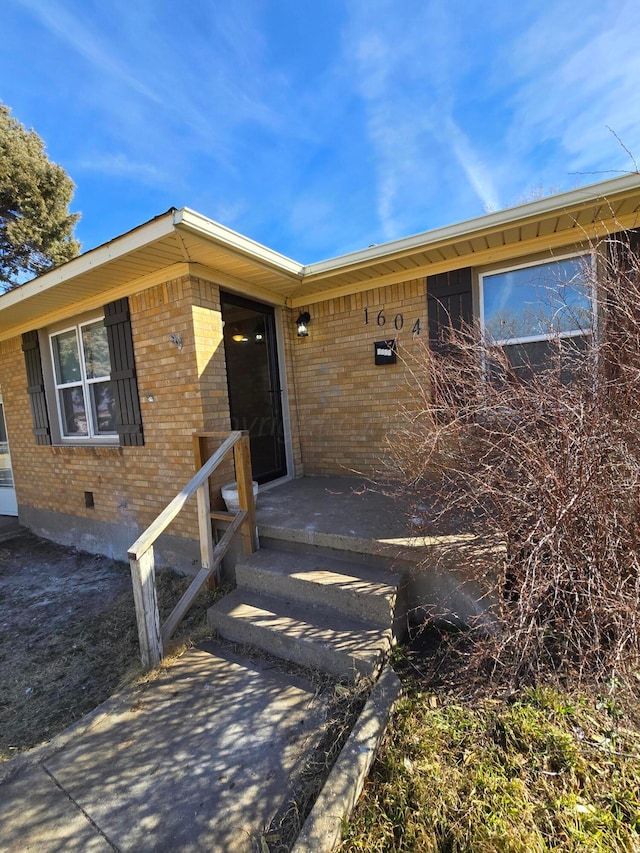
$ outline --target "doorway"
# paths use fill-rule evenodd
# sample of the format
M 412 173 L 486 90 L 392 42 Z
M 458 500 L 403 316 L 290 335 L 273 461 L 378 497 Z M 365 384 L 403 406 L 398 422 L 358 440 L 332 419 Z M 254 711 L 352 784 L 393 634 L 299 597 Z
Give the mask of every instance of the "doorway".
M 4 407 L 1 395 L 0 398 L 0 515 L 18 516 L 18 511 L 17 502 L 11 463 L 6 425 L 4 414 Z
M 227 293 L 221 293 L 221 303 L 231 425 L 233 430 L 248 430 L 250 439 L 253 479 L 262 484 L 285 476 L 287 472 L 283 416 L 274 309 L 270 306 Z

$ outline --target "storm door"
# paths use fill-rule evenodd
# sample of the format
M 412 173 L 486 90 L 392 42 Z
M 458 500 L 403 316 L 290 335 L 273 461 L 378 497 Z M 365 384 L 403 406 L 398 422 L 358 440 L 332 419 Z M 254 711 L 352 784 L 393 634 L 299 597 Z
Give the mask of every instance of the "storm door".
M 280 379 L 275 329 L 275 315 L 272 307 L 230 294 L 222 293 L 221 298 L 230 411 L 232 429 L 248 430 L 250 437 L 253 477 L 258 483 L 264 483 L 287 475 Z
M 0 399 L 0 515 L 5 515 L 18 516 L 18 510 L 12 470 L 4 412 L 4 408 L 1 396 Z

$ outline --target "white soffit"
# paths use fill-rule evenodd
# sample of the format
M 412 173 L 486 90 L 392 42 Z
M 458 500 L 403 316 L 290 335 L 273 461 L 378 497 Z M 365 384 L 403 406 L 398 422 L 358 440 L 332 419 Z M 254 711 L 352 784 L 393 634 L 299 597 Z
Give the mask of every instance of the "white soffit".
M 299 263 L 198 213 L 187 208 L 174 212 L 174 224 L 177 228 L 192 232 L 207 242 L 216 244 L 223 248 L 225 252 L 235 254 L 253 264 L 267 268 L 275 272 L 280 276 L 285 276 L 297 280 L 302 278 L 304 267 Z
M 566 226 L 586 225 L 583 217 L 578 218 L 576 211 L 590 205 L 590 215 L 586 217 L 591 223 L 615 218 L 616 206 L 627 197 L 631 197 L 635 213 L 640 207 L 640 174 L 635 172 L 625 176 L 530 202 L 451 225 L 432 230 L 305 266 L 304 271 L 305 282 L 326 273 L 332 274 L 344 269 L 385 259 L 402 256 L 440 244 L 451 244 L 462 239 L 469 241 L 475 236 L 504 231 L 554 216 L 567 218 Z
M 299 307 L 315 301 L 336 297 L 367 289 L 419 278 L 462 266 L 480 266 L 545 250 L 552 250 L 598 238 L 617 230 L 640 227 L 640 174 L 634 173 L 629 175 L 470 220 L 306 266 L 303 282 L 289 300 L 292 307 Z
M 32 280 L 0 297 L 0 338 L 6 338 L 19 332 L 45 324 L 62 312 L 70 313 L 76 306 L 95 307 L 104 303 L 114 292 L 120 296 L 150 286 L 165 274 L 166 279 L 188 273 L 188 263 L 197 263 L 226 275 L 284 297 L 297 288 L 302 276 L 302 266 L 188 209 L 177 211 L 173 209 L 153 220 Z

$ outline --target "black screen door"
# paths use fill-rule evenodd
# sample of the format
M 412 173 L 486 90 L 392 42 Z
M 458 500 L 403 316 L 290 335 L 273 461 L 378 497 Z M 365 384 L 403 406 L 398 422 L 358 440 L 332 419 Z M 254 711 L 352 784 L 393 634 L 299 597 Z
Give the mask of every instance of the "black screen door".
M 274 308 L 231 294 L 221 293 L 221 299 L 230 411 L 232 429 L 248 430 L 250 437 L 253 477 L 259 484 L 282 477 L 287 474 L 282 411 L 282 404 L 276 341 Z

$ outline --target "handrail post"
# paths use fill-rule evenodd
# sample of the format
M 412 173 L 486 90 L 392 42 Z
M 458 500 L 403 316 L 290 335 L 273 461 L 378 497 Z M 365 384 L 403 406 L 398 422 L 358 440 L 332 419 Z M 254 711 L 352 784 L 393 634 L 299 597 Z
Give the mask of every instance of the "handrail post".
M 234 455 L 239 507 L 247 512 L 247 516 L 241 528 L 245 556 L 253 553 L 258 547 L 256 527 L 255 501 L 253 491 L 250 449 L 250 440 L 248 431 L 243 431 L 241 438 L 234 446 Z
M 250 554 L 258 548 L 255 507 L 252 479 L 249 432 L 234 430 L 227 436 L 211 433 L 196 434 L 193 438 L 194 458 L 197 470 L 191 479 L 129 548 L 128 554 L 130 566 L 142 663 L 146 670 L 156 666 L 163 658 L 163 637 L 170 637 L 205 582 L 211 582 L 236 532 L 241 531 L 245 554 Z M 160 626 L 155 579 L 155 561 L 153 545 L 194 494 L 196 494 L 202 568 L 170 615 L 162 631 Z M 227 457 L 233 448 L 239 503 L 242 511 L 236 514 L 219 543 L 214 546 L 209 479 L 212 474 Z M 207 439 L 212 437 L 224 439 L 213 455 L 208 454 Z
M 153 545 L 151 546 L 137 559 L 130 558 L 130 565 L 140 648 L 142 663 L 145 670 L 151 669 L 161 661 L 163 653 L 155 580 L 155 562 Z
M 207 479 L 197 490 L 196 494 L 197 502 L 197 509 L 199 532 L 201 563 L 202 568 L 211 569 L 213 566 L 213 557 L 214 547 L 212 526 L 210 512 L 210 503 L 209 482 Z
M 212 568 L 213 563 L 214 539 L 210 513 L 211 507 L 209 480 L 196 492 L 201 562 L 202 568 Z M 209 457 L 208 448 L 208 435 L 195 433 L 193 437 L 194 466 L 196 473 L 200 470 Z M 219 567 L 210 577 L 208 581 L 208 587 L 210 591 L 215 591 L 220 581 L 220 572 Z
M 198 472 L 208 457 L 207 448 L 208 441 L 206 436 L 198 434 L 194 434 L 192 439 L 193 443 L 194 463 L 195 472 Z

